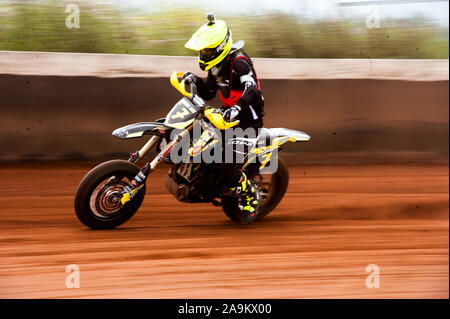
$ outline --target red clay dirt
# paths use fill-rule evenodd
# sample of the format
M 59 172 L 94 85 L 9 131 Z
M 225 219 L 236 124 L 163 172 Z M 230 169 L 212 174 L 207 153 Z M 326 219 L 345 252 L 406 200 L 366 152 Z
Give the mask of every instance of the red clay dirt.
M 73 196 L 78 183 L 93 165 L 84 163 L 4 164 L 0 166 L 1 195 L 0 202 L 0 298 L 449 298 L 449 292 L 449 192 L 448 165 L 423 166 L 418 165 L 300 166 L 290 167 L 291 179 L 287 195 L 279 206 L 264 220 L 248 226 L 237 225 L 228 220 L 221 209 L 207 204 L 180 204 L 165 190 L 163 180 L 167 168 L 162 168 L 150 178 L 147 196 L 141 209 L 131 220 L 115 230 L 101 231 L 89 230 L 78 221 L 73 210 Z M 380 288 L 367 289 L 365 268 L 371 263 L 380 267 Z M 71 263 L 80 267 L 80 288 L 66 289 L 66 267 Z

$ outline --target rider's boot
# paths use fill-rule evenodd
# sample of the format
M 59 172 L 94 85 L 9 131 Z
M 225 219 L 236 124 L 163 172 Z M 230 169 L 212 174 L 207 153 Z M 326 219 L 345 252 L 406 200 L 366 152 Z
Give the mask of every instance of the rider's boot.
M 243 224 L 248 224 L 252 222 L 257 218 L 259 207 L 259 198 L 258 193 L 253 186 L 250 181 L 243 172 L 239 182 L 239 186 L 230 189 L 235 192 L 241 196 L 241 203 L 243 207 L 242 210 L 241 220 Z

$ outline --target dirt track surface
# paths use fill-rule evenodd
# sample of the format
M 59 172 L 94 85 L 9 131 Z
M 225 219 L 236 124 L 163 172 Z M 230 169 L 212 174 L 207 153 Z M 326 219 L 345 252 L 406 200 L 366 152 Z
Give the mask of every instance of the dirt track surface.
M 94 165 L 58 163 L 54 165 L 42 164 L 0 165 L 1 194 L 0 201 L 0 298 L 449 298 L 448 166 L 387 165 L 290 167 L 291 181 L 286 197 L 276 210 L 263 221 L 247 226 L 236 225 L 229 221 L 220 209 L 206 204 L 191 205 L 176 202 L 163 187 L 164 168 L 152 175 L 146 199 L 140 211 L 128 222 L 115 230 L 105 231 L 92 231 L 80 224 L 73 211 L 73 194 L 82 176 Z M 380 288 L 367 289 L 365 267 L 376 263 L 380 268 Z M 77 264 L 80 268 L 80 288 L 68 289 L 65 285 L 68 264 Z

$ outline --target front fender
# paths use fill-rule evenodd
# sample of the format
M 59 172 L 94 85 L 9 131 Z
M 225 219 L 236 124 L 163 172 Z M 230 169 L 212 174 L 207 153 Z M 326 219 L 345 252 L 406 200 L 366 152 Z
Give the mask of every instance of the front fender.
M 167 134 L 172 128 L 166 126 L 160 122 L 139 122 L 122 127 L 118 128 L 112 132 L 113 136 L 123 139 L 136 138 L 141 137 L 145 134 L 161 136 L 166 136 Z

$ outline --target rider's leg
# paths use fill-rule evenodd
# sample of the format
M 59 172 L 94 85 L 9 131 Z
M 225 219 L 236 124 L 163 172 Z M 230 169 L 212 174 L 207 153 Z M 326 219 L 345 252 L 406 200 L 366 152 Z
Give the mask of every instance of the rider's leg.
M 242 221 L 245 223 L 249 223 L 254 221 L 257 216 L 258 200 L 255 188 L 253 186 L 243 171 L 237 186 L 230 188 L 230 190 L 235 191 L 241 196 L 242 204 L 243 208 L 242 209 Z
M 228 143 L 225 133 L 222 138 L 225 141 L 222 156 L 222 162 L 216 166 L 218 170 L 216 175 L 221 182 L 233 192 L 241 197 L 242 211 L 242 221 L 245 223 L 250 223 L 256 219 L 258 212 L 258 205 L 259 203 L 257 193 L 245 173 L 240 170 L 240 168 L 245 161 L 245 157 L 242 157 L 243 154 L 247 154 L 250 150 L 248 144 L 239 145 L 235 143 Z M 240 126 L 242 136 L 239 136 L 239 131 L 233 131 L 238 134 L 230 138 L 239 137 L 252 137 L 256 138 L 259 132 L 258 128 L 262 127 L 262 120 L 258 120 L 250 125 L 244 125 Z M 232 157 L 232 163 L 227 162 Z M 239 157 L 240 154 L 242 158 Z
M 245 223 L 249 223 L 255 220 L 257 216 L 258 200 L 255 188 L 252 185 L 245 173 L 241 172 L 238 165 L 231 163 L 221 163 L 216 165 L 216 177 L 232 192 L 241 197 L 242 211 L 242 221 Z

